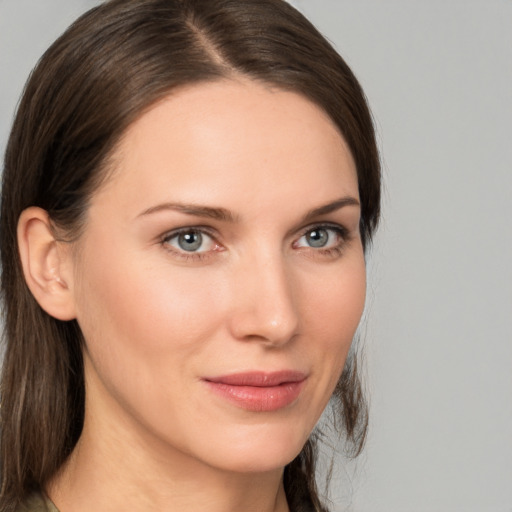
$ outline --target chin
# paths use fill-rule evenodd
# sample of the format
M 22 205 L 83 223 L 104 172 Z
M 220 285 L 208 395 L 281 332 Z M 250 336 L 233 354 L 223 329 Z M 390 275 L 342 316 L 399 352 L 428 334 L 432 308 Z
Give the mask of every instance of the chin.
M 226 454 L 220 462 L 216 466 L 228 472 L 241 473 L 268 473 L 282 470 L 286 465 L 293 461 L 296 456 L 300 453 L 302 446 L 297 450 L 279 453 L 273 452 L 246 453 L 241 456 L 237 454 Z
M 269 424 L 262 427 L 250 429 L 241 425 L 236 433 L 236 427 L 230 430 L 232 435 L 223 436 L 211 445 L 208 455 L 209 464 L 231 472 L 248 473 L 260 473 L 281 470 L 299 454 L 308 438 L 309 431 L 302 431 L 297 429 L 269 428 Z

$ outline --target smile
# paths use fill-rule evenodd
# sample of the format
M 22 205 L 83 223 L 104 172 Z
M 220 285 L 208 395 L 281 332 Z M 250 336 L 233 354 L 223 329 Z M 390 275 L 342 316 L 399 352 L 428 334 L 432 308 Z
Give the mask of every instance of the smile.
M 257 372 L 250 372 L 203 379 L 212 391 L 237 406 L 246 410 L 256 412 L 269 412 L 278 410 L 288 406 L 297 400 L 301 392 L 307 377 L 302 372 L 292 371 L 282 371 L 273 373 Z

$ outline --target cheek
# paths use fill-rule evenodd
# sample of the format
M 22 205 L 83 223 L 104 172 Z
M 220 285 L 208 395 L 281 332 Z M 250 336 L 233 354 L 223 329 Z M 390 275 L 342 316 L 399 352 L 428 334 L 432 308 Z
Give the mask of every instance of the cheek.
M 339 271 L 332 273 L 330 277 L 323 280 L 321 287 L 316 287 L 314 293 L 305 294 L 308 306 L 303 308 L 305 317 L 304 321 L 314 329 L 314 347 L 322 361 L 325 372 L 325 378 L 329 379 L 331 387 L 334 387 L 343 369 L 345 361 L 364 309 L 366 292 L 366 272 L 363 254 L 361 249 L 360 255 L 349 259 L 340 266 Z
M 88 264 L 79 271 L 85 276 L 76 292 L 78 306 L 78 321 L 84 335 L 88 361 L 90 365 L 88 373 L 91 395 L 112 397 L 125 410 L 142 422 L 157 425 L 172 417 L 173 407 L 183 406 L 180 400 L 185 385 L 193 378 L 205 356 L 204 352 L 218 327 L 221 314 L 215 308 L 215 287 L 205 285 L 197 275 L 163 264 L 152 265 L 119 250 L 115 257 L 109 258 L 106 250 L 102 262 L 97 258 L 83 258 Z M 161 416 L 164 405 L 168 411 L 168 415 Z
M 215 318 L 214 306 L 215 302 L 211 287 L 201 286 L 197 279 L 191 279 L 179 272 L 173 274 L 166 266 L 155 267 L 147 266 L 129 258 L 124 259 L 117 257 L 115 266 L 106 261 L 90 265 L 83 271 L 87 278 L 78 294 L 83 303 L 80 309 L 83 327 L 93 333 L 92 339 L 100 337 L 113 343 L 122 341 L 128 347 L 144 349 L 147 355 L 168 349 L 170 345 L 187 346 L 192 339 L 197 339 L 208 324 L 214 324 Z
M 362 251 L 359 258 L 356 254 L 344 261 L 342 265 L 324 278 L 319 286 L 310 287 L 311 292 L 307 298 L 310 308 L 304 307 L 305 311 L 310 311 L 313 323 L 315 316 L 320 329 L 324 329 L 332 334 L 332 338 L 344 339 L 352 337 L 360 320 L 364 307 L 366 291 L 366 271 Z

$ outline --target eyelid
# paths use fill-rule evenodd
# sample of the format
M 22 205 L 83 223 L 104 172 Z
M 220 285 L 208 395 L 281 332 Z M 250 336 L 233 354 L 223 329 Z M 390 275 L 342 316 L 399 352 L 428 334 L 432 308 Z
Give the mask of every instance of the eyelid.
M 213 252 L 220 252 L 223 248 L 222 244 L 219 243 L 218 238 L 211 228 L 204 226 L 191 225 L 189 226 L 183 226 L 163 233 L 159 238 L 159 242 L 165 249 L 165 250 L 181 259 L 190 260 L 201 260 L 211 256 Z M 212 249 L 201 251 L 187 251 L 174 246 L 170 244 L 170 241 L 182 234 L 189 233 L 191 232 L 196 232 L 211 239 L 214 246 Z
M 194 232 L 198 232 L 204 235 L 205 234 L 211 238 L 215 238 L 215 236 L 212 232 L 211 228 L 204 226 L 191 225 L 189 226 L 185 226 L 167 231 L 160 237 L 162 240 L 166 239 L 170 239 L 184 233 Z
M 316 229 L 320 229 L 331 230 L 337 232 L 341 237 L 346 238 L 349 236 L 349 231 L 346 227 L 342 225 L 337 223 L 325 222 L 320 222 L 311 224 L 301 229 L 300 232 L 299 238 L 312 231 Z
M 296 250 L 312 251 L 317 254 L 330 254 L 334 252 L 339 253 L 350 238 L 350 231 L 344 226 L 338 223 L 320 222 L 315 224 L 311 224 L 301 230 L 298 238 L 296 238 L 292 245 Z M 339 241 L 334 246 L 320 247 L 314 247 L 306 245 L 302 246 L 297 245 L 300 240 L 309 233 L 315 230 L 321 230 L 321 229 L 335 232 L 336 236 L 339 237 Z

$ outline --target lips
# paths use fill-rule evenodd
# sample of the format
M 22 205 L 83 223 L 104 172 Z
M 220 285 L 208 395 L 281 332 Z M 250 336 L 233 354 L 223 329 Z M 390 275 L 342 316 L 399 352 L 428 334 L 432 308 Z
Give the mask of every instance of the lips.
M 297 400 L 302 390 L 307 375 L 301 372 L 285 370 L 271 373 L 257 371 L 233 374 L 202 379 L 211 391 L 234 405 L 249 411 L 258 412 L 268 412 L 275 411 L 289 406 Z

